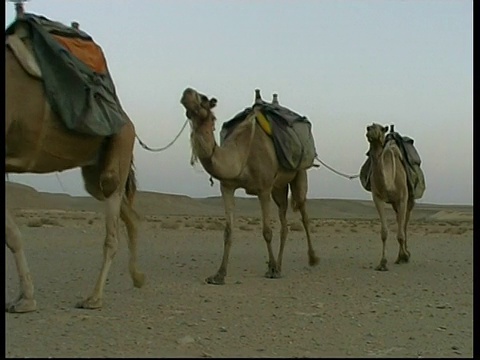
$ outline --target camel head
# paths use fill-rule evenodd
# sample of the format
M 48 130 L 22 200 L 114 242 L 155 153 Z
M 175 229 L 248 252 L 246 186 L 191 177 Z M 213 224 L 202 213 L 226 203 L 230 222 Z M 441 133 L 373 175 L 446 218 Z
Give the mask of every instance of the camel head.
M 207 120 L 213 120 L 216 119 L 211 110 L 216 106 L 217 102 L 215 98 L 208 99 L 206 95 L 198 93 L 195 89 L 188 88 L 184 90 L 180 103 L 185 107 L 186 111 L 186 115 L 188 119 L 189 119 L 198 126 L 199 126 Z
M 379 124 L 376 123 L 372 123 L 372 125 L 367 126 L 366 131 L 367 129 L 366 136 L 369 143 L 378 143 L 382 145 L 383 146 L 385 139 L 385 135 L 388 131 L 388 126 L 383 126 Z

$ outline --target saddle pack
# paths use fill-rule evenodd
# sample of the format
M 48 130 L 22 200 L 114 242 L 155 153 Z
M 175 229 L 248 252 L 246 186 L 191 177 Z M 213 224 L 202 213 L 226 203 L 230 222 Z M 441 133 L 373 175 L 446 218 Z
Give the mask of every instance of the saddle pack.
M 312 167 L 316 156 L 316 152 L 314 140 L 311 130 L 311 124 L 306 117 L 298 114 L 289 109 L 278 104 L 261 101 L 256 101 L 255 105 L 246 108 L 231 119 L 223 123 L 220 135 L 220 142 L 222 145 L 226 138 L 231 134 L 235 127 L 255 111 L 256 113 L 256 120 L 264 131 L 272 138 L 279 165 L 286 170 L 293 171 Z
M 17 18 L 6 30 L 6 44 L 12 51 L 24 69 L 31 75 L 42 80 L 46 96 L 51 108 L 60 118 L 68 129 L 90 135 L 109 136 L 117 133 L 127 121 L 126 115 L 121 106 L 101 47 L 93 41 L 92 37 L 81 30 L 76 26 L 69 27 L 41 16 L 25 12 L 22 17 Z M 24 44 L 27 38 L 32 46 Z

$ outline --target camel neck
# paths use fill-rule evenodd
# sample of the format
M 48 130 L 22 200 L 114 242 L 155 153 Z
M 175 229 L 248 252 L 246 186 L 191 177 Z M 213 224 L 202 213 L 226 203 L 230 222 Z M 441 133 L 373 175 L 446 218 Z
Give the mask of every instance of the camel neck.
M 370 155 L 372 164 L 372 174 L 371 181 L 375 183 L 374 186 L 372 182 L 372 192 L 375 187 L 375 192 L 379 194 L 386 194 L 392 187 L 392 176 L 395 172 L 391 161 L 385 159 L 385 153 L 383 144 L 379 143 L 371 143 L 369 155 Z
M 214 150 L 217 145 L 214 137 L 214 133 L 215 125 L 214 126 L 215 118 L 210 118 L 201 122 L 195 122 L 192 130 L 191 139 L 192 150 L 194 157 L 198 158 L 204 166 L 210 162 L 213 155 Z
M 372 161 L 374 160 L 378 161 L 379 160 L 383 150 L 383 145 L 380 143 L 374 142 L 376 143 L 370 143 L 369 154 L 372 159 Z
M 206 171 L 213 177 L 220 180 L 231 180 L 237 178 L 240 174 L 245 165 L 249 152 L 254 129 L 248 121 L 244 124 L 239 124 L 236 134 L 232 134 L 224 144 L 220 146 L 216 143 L 214 135 L 214 127 L 213 122 L 209 123 L 206 120 L 202 125 L 193 130 L 191 141 L 193 156 L 199 160 Z

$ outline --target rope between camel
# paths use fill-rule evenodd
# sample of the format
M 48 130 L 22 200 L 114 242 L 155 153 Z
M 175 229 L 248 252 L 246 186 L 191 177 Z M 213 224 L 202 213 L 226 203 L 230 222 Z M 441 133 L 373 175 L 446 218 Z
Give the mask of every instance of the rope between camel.
M 316 156 L 316 158 L 314 158 L 327 168 L 333 172 L 339 175 L 347 178 L 351 180 L 352 179 L 356 178 L 360 176 L 359 174 L 354 175 L 350 175 L 342 173 L 336 170 L 325 163 Z
M 175 143 L 177 139 L 178 139 L 188 123 L 189 120 L 187 119 L 186 118 L 185 122 L 179 132 L 176 136 L 170 143 L 163 147 L 159 148 L 152 148 L 147 145 L 139 138 L 138 134 L 135 135 L 141 146 L 148 151 L 157 152 L 163 151 L 167 149 Z

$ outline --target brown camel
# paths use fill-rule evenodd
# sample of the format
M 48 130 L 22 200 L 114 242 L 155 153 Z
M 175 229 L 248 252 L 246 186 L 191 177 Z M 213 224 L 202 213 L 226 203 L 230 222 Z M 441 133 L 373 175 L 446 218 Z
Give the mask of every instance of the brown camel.
M 369 153 L 371 160 L 372 172 L 370 180 L 372 197 L 381 221 L 382 257 L 380 263 L 375 270 L 383 271 L 387 271 L 385 252 L 386 240 L 388 236 L 388 228 L 384 208 L 384 203 L 391 204 L 396 214 L 397 226 L 397 238 L 399 245 L 399 250 L 398 257 L 395 263 L 408 263 L 410 257 L 410 253 L 407 249 L 407 226 L 410 216 L 411 211 L 414 206 L 414 198 L 408 189 L 407 180 L 407 174 L 403 162 L 403 155 L 393 139 L 385 144 L 385 136 L 388 130 L 388 126 L 384 127 L 378 124 L 374 123 L 367 127 L 366 137 L 370 144 Z
M 224 232 L 224 250 L 221 264 L 216 274 L 207 278 L 206 282 L 212 284 L 224 284 L 232 241 L 234 200 L 235 189 L 242 188 L 250 195 L 256 195 L 260 202 L 262 213 L 263 236 L 267 246 L 268 254 L 268 270 L 264 276 L 271 278 L 278 278 L 281 274 L 283 253 L 288 231 L 286 216 L 288 205 L 288 197 L 289 185 L 292 195 L 292 206 L 295 211 L 300 211 L 307 239 L 309 263 L 312 266 L 317 264 L 319 260 L 312 246 L 306 209 L 307 174 L 305 169 L 296 172 L 283 170 L 279 166 L 272 139 L 262 129 L 255 120 L 255 115 L 248 116 L 227 138 L 221 146 L 216 143 L 214 135 L 216 117 L 212 111 L 218 101 L 214 98 L 210 99 L 194 90 L 187 87 L 180 101 L 186 110 L 186 116 L 190 119 L 192 128 L 191 143 L 193 158 L 198 159 L 209 174 L 220 181 L 221 192 L 224 203 L 226 219 L 226 224 Z M 272 197 L 278 208 L 278 213 L 281 225 L 279 253 L 276 261 L 272 248 L 272 231 L 270 225 L 270 197 Z
M 49 173 L 80 167 L 87 192 L 97 199 L 106 202 L 106 235 L 103 250 L 103 264 L 94 289 L 91 295 L 76 306 L 81 308 L 94 309 L 102 306 L 103 293 L 107 275 L 118 246 L 119 217 L 124 221 L 128 233 L 128 246 L 130 251 L 129 270 L 135 287 L 142 287 L 145 275 L 137 270 L 137 227 L 138 217 L 133 207 L 136 184 L 133 163 L 133 149 L 135 137 L 134 124 L 129 120 L 116 135 L 107 138 L 84 135 L 68 130 L 57 115 L 52 112 L 46 98 L 41 80 L 26 71 L 17 60 L 10 48 L 5 46 L 5 63 L 6 85 L 5 91 L 6 119 L 5 140 L 6 148 L 5 169 L 6 173 Z M 25 256 L 20 231 L 6 208 L 6 244 L 14 255 L 20 283 L 20 295 L 13 301 L 6 304 L 6 311 L 22 313 L 36 310 L 32 279 Z M 30 42 L 26 40 L 27 47 L 32 50 Z

